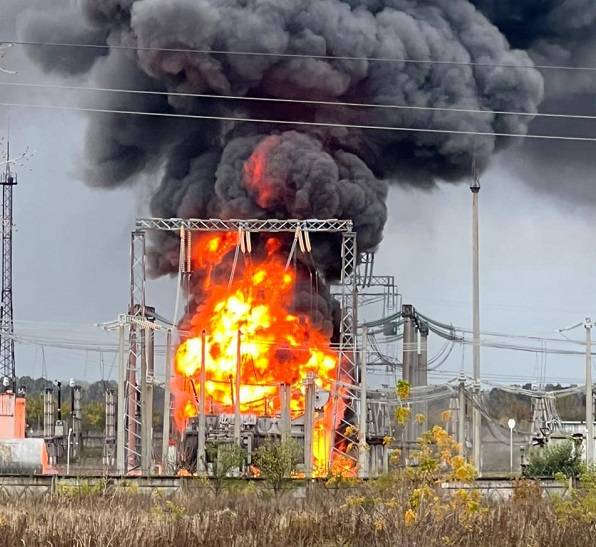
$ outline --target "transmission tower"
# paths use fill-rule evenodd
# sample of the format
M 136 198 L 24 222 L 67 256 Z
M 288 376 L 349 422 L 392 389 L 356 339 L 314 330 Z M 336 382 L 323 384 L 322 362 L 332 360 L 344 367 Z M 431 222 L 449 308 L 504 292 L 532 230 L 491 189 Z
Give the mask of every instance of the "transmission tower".
M 0 375 L 6 388 L 8 383 L 14 390 L 16 381 L 15 372 L 14 330 L 13 315 L 12 266 L 13 204 L 13 188 L 17 183 L 16 175 L 11 172 L 10 153 L 10 144 L 7 143 L 6 161 L 4 172 L 0 176 L 0 185 L 2 189 L 2 224 L 1 228 L 2 242 L 2 289 L 0 307 Z

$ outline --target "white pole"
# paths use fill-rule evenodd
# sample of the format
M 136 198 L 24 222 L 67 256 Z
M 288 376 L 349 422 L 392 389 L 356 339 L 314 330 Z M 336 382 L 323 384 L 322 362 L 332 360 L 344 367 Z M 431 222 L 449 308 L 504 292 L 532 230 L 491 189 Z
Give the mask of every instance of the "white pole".
M 516 423 L 515 419 L 511 418 L 508 421 L 508 426 L 510 430 L 510 473 L 513 474 L 513 431 L 516 425 Z
M 206 452 L 206 333 L 203 329 L 201 336 L 201 362 L 200 381 L 199 404 L 198 437 L 198 444 L 197 465 L 199 473 L 206 473 L 207 471 L 205 450 Z
M 171 397 L 170 386 L 171 368 L 172 364 L 171 361 L 172 335 L 172 331 L 168 330 L 166 334 L 165 376 L 164 387 L 163 425 L 162 432 L 162 474 L 168 474 L 168 457 L 170 432 L 171 406 Z
M 591 318 L 587 317 L 584 324 L 586 331 L 586 364 L 585 368 L 586 394 L 586 464 L 591 467 L 594 462 L 594 431 L 593 408 L 592 381 L 592 367 L 591 356 L 592 346 L 591 335 L 592 323 Z
M 473 258 L 473 364 L 474 392 L 478 398 L 480 394 L 480 320 L 479 297 L 479 215 L 478 196 L 480 189 L 480 183 L 474 172 L 474 181 L 470 188 L 471 188 L 473 200 L 472 202 L 473 216 L 472 228 Z M 476 399 L 472 412 L 473 446 L 473 463 L 480 474 L 481 464 L 481 415 L 478 406 L 480 400 Z
M 126 364 L 124 352 L 124 325 L 120 324 L 118 328 L 119 347 L 118 354 L 119 365 L 118 372 L 118 387 L 117 416 L 117 441 L 116 446 L 117 450 L 116 459 L 117 472 L 122 475 L 126 474 L 127 468 L 127 463 L 125 453 L 126 445 L 125 429 L 126 403 L 126 394 L 125 390 L 126 384 Z
M 368 448 L 366 440 L 367 434 L 367 357 L 368 332 L 368 328 L 365 326 L 362 333 L 361 357 L 360 368 L 360 409 L 359 424 L 358 473 L 359 478 L 368 478 L 369 470 Z
M 235 386 L 234 409 L 235 414 L 234 427 L 234 434 L 235 440 L 238 446 L 241 446 L 241 424 L 240 401 L 241 364 L 242 357 L 241 352 L 241 330 L 238 328 L 237 341 L 237 356 L 236 369 Z
M 513 429 L 510 429 L 510 472 L 512 475 L 513 471 Z
M 67 439 L 67 453 L 66 470 L 66 474 L 69 475 L 70 473 L 70 460 L 71 446 L 71 442 L 72 428 L 69 428 Z

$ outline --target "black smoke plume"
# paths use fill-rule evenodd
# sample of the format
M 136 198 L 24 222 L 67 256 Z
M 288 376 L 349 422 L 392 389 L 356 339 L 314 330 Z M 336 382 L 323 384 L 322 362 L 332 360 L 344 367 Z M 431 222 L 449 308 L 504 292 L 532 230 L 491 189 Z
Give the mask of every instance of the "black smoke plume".
M 596 67 L 596 3 L 592 0 L 471 0 L 496 25 L 514 47 L 525 49 L 537 65 L 548 65 L 578 67 Z M 547 190 L 572 203 L 595 204 L 596 194 L 593 189 L 593 143 L 550 141 L 530 141 L 514 152 L 515 166 L 521 177 L 540 190 Z M 545 98 L 541 106 L 543 112 L 583 115 L 594 115 L 596 102 L 596 75 L 590 71 L 548 70 L 542 71 L 545 82 Z M 551 120 L 538 118 L 530 125 L 530 132 L 540 134 L 560 134 L 573 136 L 594 137 L 594 125 L 592 121 L 566 120 Z
M 460 181 L 470 175 L 473 162 L 485 169 L 494 153 L 510 145 L 512 140 L 494 133 L 526 133 L 532 117 L 425 110 L 359 108 L 309 104 L 209 99 L 177 96 L 172 93 L 204 93 L 222 95 L 504 111 L 536 112 L 543 98 L 543 81 L 526 52 L 512 48 L 504 34 L 467 0 L 81 0 L 81 12 L 94 40 L 113 47 L 80 59 L 71 55 L 65 63 L 49 55 L 31 54 L 45 69 L 76 75 L 87 71 L 89 80 L 102 87 L 163 91 L 171 95 L 108 95 L 100 105 L 104 108 L 168 113 L 279 120 L 483 132 L 489 136 L 343 128 L 157 118 L 111 114 L 90 117 L 86 143 L 86 179 L 95 186 L 110 187 L 131 183 L 145 175 L 161 173 L 161 181 L 151 200 L 151 213 L 163 217 L 346 218 L 353 219 L 361 251 L 373 250 L 380 244 L 387 213 L 385 200 L 388 182 L 431 188 L 439 181 Z M 78 30 L 40 14 L 29 17 L 20 29 L 24 38 L 74 42 Z M 313 254 L 324 278 L 337 275 L 338 250 L 335 238 L 315 238 Z M 154 271 L 160 275 L 176 270 L 178 242 L 162 234 L 152 257 Z M 463 64 L 441 64 L 373 61 L 369 57 L 459 62 Z M 264 155 L 260 178 L 249 167 Z M 263 57 L 209 52 L 267 52 Z M 319 56 L 351 57 L 359 59 L 324 59 Z M 286 58 L 276 54 L 305 55 Z

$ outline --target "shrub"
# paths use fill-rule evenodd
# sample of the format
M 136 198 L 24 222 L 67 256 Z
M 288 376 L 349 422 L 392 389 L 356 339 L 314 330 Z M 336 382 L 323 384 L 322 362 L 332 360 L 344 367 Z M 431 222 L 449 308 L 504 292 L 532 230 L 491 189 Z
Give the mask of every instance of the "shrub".
M 262 475 L 271 486 L 276 494 L 279 492 L 295 470 L 300 457 L 300 447 L 294 439 L 288 439 L 283 441 L 269 440 L 257 449 L 255 456 L 255 463 Z
M 568 477 L 578 477 L 583 472 L 584 466 L 581 457 L 580 451 L 576 449 L 572 441 L 566 441 L 541 448 L 536 448 L 531 451 L 529 457 L 529 461 L 523 472 L 524 476 L 533 477 L 554 477 L 558 474 L 562 474 Z

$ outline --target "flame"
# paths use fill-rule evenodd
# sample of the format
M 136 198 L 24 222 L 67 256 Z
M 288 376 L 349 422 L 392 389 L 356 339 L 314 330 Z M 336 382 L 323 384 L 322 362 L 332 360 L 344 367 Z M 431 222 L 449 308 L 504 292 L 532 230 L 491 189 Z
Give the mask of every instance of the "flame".
M 258 145 L 244 166 L 243 177 L 244 186 L 252 193 L 257 204 L 264 209 L 271 208 L 283 198 L 284 186 L 277 183 L 275 177 L 270 171 L 271 162 L 269 160 L 272 150 L 281 143 L 281 137 L 278 135 L 270 135 L 263 139 Z
M 201 292 L 201 303 L 190 323 L 191 336 L 182 342 L 176 351 L 173 389 L 175 396 L 175 419 L 180 430 L 184 427 L 188 418 L 196 416 L 198 411 L 197 398 L 200 391 L 200 381 L 202 346 L 201 331 L 205 331 L 206 404 L 208 413 L 233 413 L 238 355 L 240 352 L 240 409 L 243 414 L 263 415 L 280 414 L 280 384 L 291 385 L 290 407 L 293 418 L 304 413 L 305 391 L 304 382 L 309 374 L 314 375 L 316 387 L 330 392 L 337 373 L 338 357 L 331 349 L 329 337 L 316 328 L 309 317 L 291 311 L 297 274 L 287 270 L 279 254 L 281 243 L 273 237 L 265 242 L 267 256 L 261 260 L 251 259 L 231 283 L 223 283 L 207 278 Z M 221 262 L 237 243 L 237 234 L 211 234 L 195 239 L 193 249 L 193 263 L 195 267 L 210 271 Z M 319 474 L 325 474 L 333 428 L 332 403 L 328 402 L 315 423 L 313 439 L 314 467 Z

